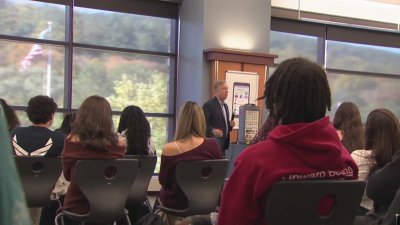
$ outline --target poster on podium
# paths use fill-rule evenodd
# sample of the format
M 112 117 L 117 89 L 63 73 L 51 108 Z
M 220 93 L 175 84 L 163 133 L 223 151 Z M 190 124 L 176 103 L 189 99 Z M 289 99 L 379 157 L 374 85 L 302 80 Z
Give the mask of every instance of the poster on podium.
M 248 104 L 253 104 L 257 105 L 258 92 L 258 88 L 259 74 L 252 72 L 236 71 L 232 71 L 228 70 L 226 73 L 226 80 L 229 90 L 227 98 L 225 101 L 228 106 L 231 115 L 234 114 L 235 125 L 234 129 L 238 129 L 239 123 L 239 107 Z

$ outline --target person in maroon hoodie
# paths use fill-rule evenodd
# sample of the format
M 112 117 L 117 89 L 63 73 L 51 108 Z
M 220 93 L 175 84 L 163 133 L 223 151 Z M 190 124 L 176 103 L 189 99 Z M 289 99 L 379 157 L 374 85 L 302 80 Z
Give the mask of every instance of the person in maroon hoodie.
M 62 155 L 62 160 L 63 172 L 66 180 L 70 181 L 70 185 L 65 197 L 63 207 L 59 210 L 64 210 L 79 214 L 85 214 L 90 210 L 88 201 L 77 185 L 75 179 L 75 166 L 77 161 L 83 159 L 114 159 L 123 157 L 125 150 L 122 139 L 119 139 L 113 129 L 112 113 L 110 105 L 107 100 L 99 96 L 90 96 L 83 102 L 78 111 L 72 126 L 71 134 L 66 138 Z M 65 218 L 66 225 L 75 224 L 75 221 L 71 221 Z
M 335 129 L 331 124 L 325 110 L 330 110 L 331 102 L 331 96 L 326 74 L 320 66 L 304 58 L 294 58 L 282 62 L 268 81 L 265 86 L 264 96 L 266 108 L 270 111 L 269 119 L 267 124 L 271 131 L 265 135 L 265 139 L 245 149 L 235 162 L 235 168 L 223 191 L 218 218 L 218 225 L 261 225 L 266 224 L 264 211 L 269 188 L 277 181 L 282 180 L 317 179 L 357 179 L 358 169 L 355 163 L 340 141 Z

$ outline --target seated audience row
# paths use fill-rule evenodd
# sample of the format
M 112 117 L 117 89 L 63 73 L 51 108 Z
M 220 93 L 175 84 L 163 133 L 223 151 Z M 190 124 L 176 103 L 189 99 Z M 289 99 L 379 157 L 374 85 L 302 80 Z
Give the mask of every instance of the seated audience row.
M 62 126 L 54 132 L 49 129 L 53 121 L 57 106 L 53 99 L 47 96 L 36 96 L 29 100 L 26 112 L 33 125 L 28 127 L 18 127 L 19 123 L 15 113 L 4 101 L 2 101 L 9 109 L 5 115 L 11 115 L 9 124 L 15 128 L 10 130 L 15 155 L 36 156 L 58 156 L 62 153 L 67 180 L 71 180 L 71 171 L 76 160 L 88 158 L 107 158 L 108 147 L 116 145 L 115 139 L 119 141 L 115 148 L 120 150 L 121 154 L 115 154 L 122 157 L 124 154 L 141 155 L 155 154 L 155 149 L 150 139 L 150 126 L 141 109 L 136 106 L 130 106 L 125 109 L 120 121 L 119 128 L 127 137 L 122 139 L 116 135 L 113 130 L 111 108 L 108 102 L 104 98 L 97 96 L 92 96 L 85 100 L 77 114 L 77 121 L 74 122 L 75 117 L 75 113 L 67 114 L 64 119 Z M 44 208 L 40 217 L 40 208 L 31 209 L 31 220 L 34 225 L 40 224 L 42 225 L 53 224 L 56 210 L 64 197 L 58 198 L 66 192 L 69 182 L 61 175 L 53 191 L 54 197 L 58 199 L 54 204 Z M 63 207 L 70 207 L 75 208 L 74 204 L 79 205 L 75 212 L 81 212 L 83 207 L 85 209 L 89 208 L 83 204 L 75 203 L 80 200 L 85 201 L 74 195 L 78 192 L 74 182 L 68 192 L 74 194 L 67 194 L 66 202 Z M 65 135 L 69 135 L 65 141 L 66 145 L 64 149 L 64 143 Z M 81 145 L 82 148 L 74 148 L 74 145 Z M 80 142 L 81 138 L 84 142 Z M 71 135 L 68 134 L 72 131 Z
M 264 96 L 266 109 L 270 112 L 267 119 L 253 141 L 252 145 L 243 151 L 236 161 L 234 170 L 223 190 L 218 215 L 218 224 L 265 224 L 264 210 L 268 191 L 274 182 L 281 180 L 316 179 L 357 179 L 358 173 L 361 179 L 367 179 L 367 195 L 374 201 L 373 207 L 367 204 L 361 206 L 371 210 L 365 218 L 371 222 L 384 214 L 391 203 L 400 184 L 398 175 L 400 140 L 400 125 L 395 115 L 387 109 L 376 109 L 368 115 L 365 131 L 362 126 L 360 114 L 356 105 L 350 102 L 343 103 L 338 109 L 332 124 L 326 114 L 331 106 L 331 95 L 326 73 L 319 65 L 302 58 L 294 58 L 282 62 L 265 85 Z M 62 156 L 65 179 L 71 182 L 60 210 L 66 210 L 77 213 L 86 213 L 90 210 L 88 202 L 77 186 L 74 176 L 74 166 L 79 159 L 113 159 L 122 158 L 125 154 L 138 155 L 155 154 L 151 141 L 150 125 L 142 110 L 136 106 L 129 106 L 122 112 L 117 134 L 113 129 L 111 106 L 105 98 L 98 96 L 92 96 L 84 100 L 76 114 L 70 133 L 66 138 L 61 132 L 49 130 L 57 106 L 52 99 L 46 96 L 36 96 L 28 102 L 27 115 L 34 125 L 30 127 L 18 127 L 10 131 L 15 154 L 22 155 Z M 161 187 L 158 204 L 181 210 L 187 206 L 188 201 L 175 179 L 175 169 L 179 161 L 213 159 L 223 158 L 220 148 L 215 139 L 206 139 L 206 124 L 203 109 L 194 102 L 189 101 L 181 108 L 178 119 L 176 134 L 173 142 L 165 144 L 162 152 L 159 179 Z M 163 213 L 165 224 L 186 223 L 196 223 L 195 217 L 184 219 Z M 319 209 L 322 214 L 329 212 L 332 206 L 330 200 L 324 200 Z M 210 218 L 206 218 L 203 223 L 196 224 L 211 224 Z M 65 224 L 77 224 L 68 219 Z

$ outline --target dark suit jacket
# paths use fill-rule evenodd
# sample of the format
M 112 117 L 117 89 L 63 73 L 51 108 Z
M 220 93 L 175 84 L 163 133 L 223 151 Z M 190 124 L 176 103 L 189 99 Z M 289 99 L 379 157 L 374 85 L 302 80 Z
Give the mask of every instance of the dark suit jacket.
M 214 137 L 212 133 L 212 129 L 215 128 L 219 129 L 223 131 L 224 135 L 223 137 L 219 138 L 219 142 L 222 150 L 230 148 L 229 147 L 230 140 L 229 133 L 232 129 L 232 128 L 229 124 L 230 117 L 229 116 L 229 110 L 226 104 L 224 104 L 226 112 L 228 123 L 228 132 L 226 129 L 225 121 L 222 110 L 221 106 L 218 99 L 214 96 L 213 98 L 207 101 L 203 106 L 203 111 L 204 111 L 207 128 L 206 135 L 208 137 Z

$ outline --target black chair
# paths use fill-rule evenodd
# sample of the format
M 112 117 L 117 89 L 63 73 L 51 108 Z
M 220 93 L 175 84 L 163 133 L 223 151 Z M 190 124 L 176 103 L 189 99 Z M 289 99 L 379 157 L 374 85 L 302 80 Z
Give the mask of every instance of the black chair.
M 392 225 L 395 225 L 400 224 L 400 188 L 399 188 L 396 193 L 394 198 L 386 213 L 380 218 L 376 218 L 380 221 L 376 221 L 376 223 L 373 222 L 368 224 Z
M 137 170 L 136 177 L 129 193 L 127 201 L 127 206 L 135 206 L 141 204 L 147 200 L 147 192 L 150 181 L 154 173 L 154 171 L 157 161 L 157 156 L 153 155 L 145 155 L 139 156 L 129 155 L 124 158 L 131 159 L 137 159 L 139 162 L 139 166 Z M 151 212 L 151 207 L 150 210 Z
M 50 198 L 52 190 L 53 190 L 58 179 L 62 171 L 61 159 L 58 157 L 27 156 L 26 156 L 14 156 L 15 160 L 18 171 L 21 178 L 23 188 L 28 207 L 43 207 L 49 204 L 51 200 Z
M 271 188 L 268 194 L 265 211 L 266 217 L 266 221 L 268 225 L 291 225 L 295 224 L 314 225 L 352 225 L 361 201 L 364 192 L 365 182 L 357 180 L 298 180 L 296 181 L 280 181 L 275 183 Z M 333 198 L 334 202 L 333 207 L 328 215 L 320 215 L 318 211 L 318 207 L 321 200 L 326 197 Z
M 114 160 L 79 160 L 76 164 L 76 183 L 87 199 L 90 206 L 90 211 L 85 214 L 78 214 L 70 212 L 64 210 L 57 215 L 55 221 L 57 225 L 59 224 L 60 217 L 66 216 L 71 219 L 78 221 L 82 221 L 92 223 L 107 223 L 117 221 L 121 219 L 125 216 L 127 224 L 131 224 L 125 208 L 126 201 L 131 187 L 135 179 L 139 162 L 135 159 L 116 159 Z
M 225 159 L 219 159 L 215 160 L 184 161 L 178 163 L 175 171 L 177 183 L 181 188 L 188 200 L 188 205 L 186 209 L 179 210 L 165 207 L 166 206 L 158 206 L 158 208 L 168 213 L 183 217 L 186 217 L 192 215 L 201 215 L 208 214 L 217 210 L 220 193 L 222 189 L 229 164 L 229 160 Z

